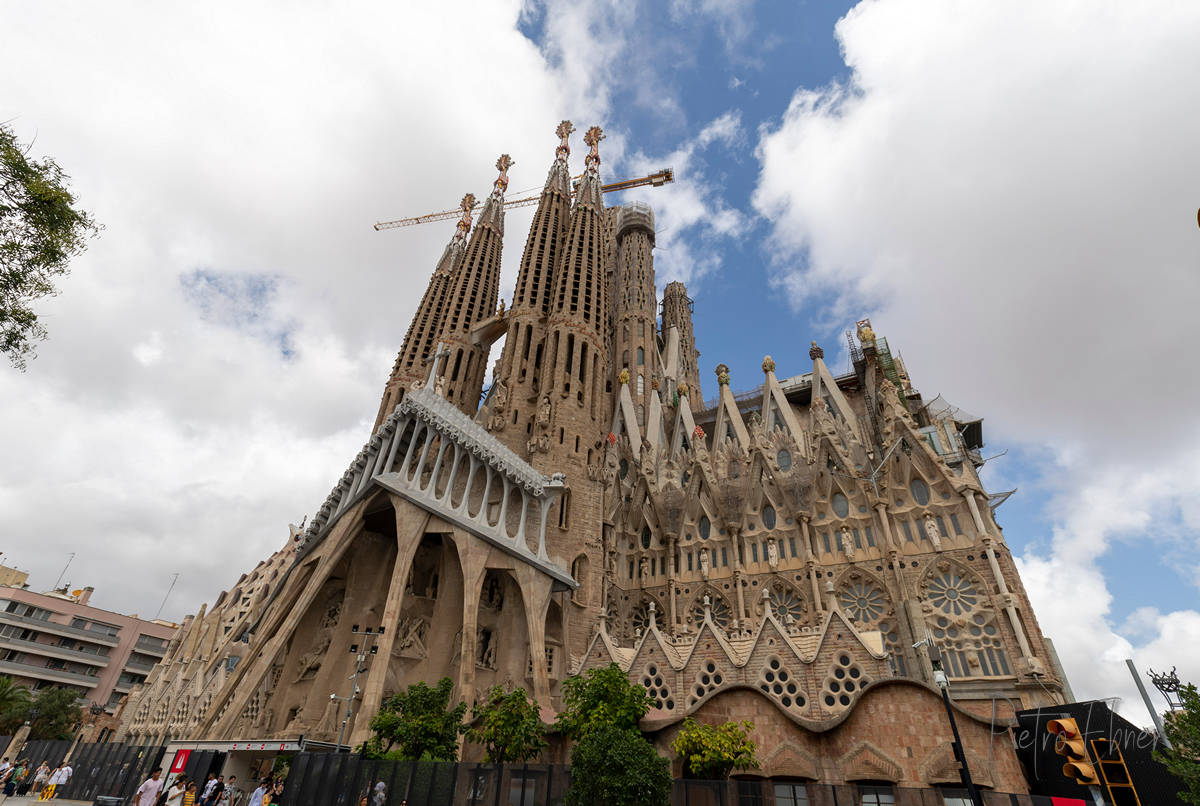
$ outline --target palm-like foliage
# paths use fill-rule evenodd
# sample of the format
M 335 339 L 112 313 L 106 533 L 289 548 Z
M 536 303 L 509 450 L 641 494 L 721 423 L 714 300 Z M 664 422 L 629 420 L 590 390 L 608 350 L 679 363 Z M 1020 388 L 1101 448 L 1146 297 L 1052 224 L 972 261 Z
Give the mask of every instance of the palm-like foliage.
M 19 724 L 24 720 L 32 699 L 29 688 L 15 684 L 11 677 L 0 676 L 0 729 L 7 729 Z

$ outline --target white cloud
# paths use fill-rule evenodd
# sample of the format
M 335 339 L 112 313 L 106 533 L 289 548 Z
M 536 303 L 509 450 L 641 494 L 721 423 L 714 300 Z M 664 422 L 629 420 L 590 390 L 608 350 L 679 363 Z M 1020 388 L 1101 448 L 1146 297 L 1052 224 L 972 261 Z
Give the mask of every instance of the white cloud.
M 993 438 L 1046 451 L 1055 461 L 1048 474 L 1058 490 L 1050 552 L 1026 552 L 1021 565 L 1043 629 L 1056 640 L 1078 696 L 1124 695 L 1128 707 L 1132 685 L 1118 660 L 1131 650 L 1140 663 L 1173 664 L 1200 678 L 1200 644 L 1178 642 L 1200 619 L 1191 609 L 1137 622 L 1154 625 L 1155 636 L 1131 645 L 1108 621 L 1110 594 L 1096 562 L 1115 535 L 1135 532 L 1148 541 L 1167 531 L 1196 550 L 1196 501 L 1200 491 L 1200 376 L 1188 367 L 1196 301 L 1200 299 L 1195 212 L 1200 181 L 1200 110 L 1193 101 L 1200 92 L 1200 7 L 1193 4 L 968 3 L 922 0 L 877 0 L 858 5 L 837 26 L 852 83 L 797 92 L 781 121 L 762 130 L 756 207 L 775 222 L 776 280 L 797 305 L 818 295 L 835 297 L 830 324 L 870 311 L 876 329 L 904 349 L 910 369 L 928 396 L 944 390 L 962 407 L 987 414 Z M 1065 607 L 1056 584 L 1068 575 L 1084 592 L 1081 613 Z M 1147 579 L 1147 601 L 1153 601 L 1152 586 L 1177 580 Z
M 452 222 L 378 233 L 372 222 L 453 207 L 465 191 L 487 194 L 500 151 L 513 154 L 512 188 L 540 187 L 553 156 L 557 121 L 601 114 L 605 104 L 582 96 L 592 82 L 557 71 L 515 27 L 521 10 L 516 1 L 475 5 L 466 13 L 382 3 L 363 4 L 352 14 L 322 4 L 187 7 L 125 3 L 9 6 L 0 40 L 0 117 L 65 167 L 82 203 L 107 227 L 41 312 L 51 334 L 27 373 L 0 372 L 0 524 L 6 560 L 31 571 L 35 588 L 52 585 L 70 550 L 79 554 L 69 573 L 71 584 L 94 584 L 99 606 L 153 612 L 175 570 L 183 573 L 164 615 L 177 618 L 209 600 L 286 539 L 286 524 L 315 509 L 366 438 L 384 381 L 436 259 L 453 231 Z M 532 210 L 510 212 L 503 286 L 510 287 Z
M 694 138 L 686 141 L 666 156 L 649 156 L 639 151 L 628 156 L 623 163 L 631 177 L 645 175 L 666 167 L 674 168 L 675 182 L 657 188 L 629 191 L 626 198 L 651 204 L 656 216 L 655 270 L 657 283 L 661 287 L 673 280 L 683 280 L 694 294 L 705 276 L 716 272 L 721 266 L 721 251 L 711 247 L 720 239 L 741 237 L 749 224 L 743 212 L 729 206 L 720 192 L 719 160 L 705 158 L 705 151 L 716 144 L 727 149 L 745 140 L 740 110 L 730 110 L 706 124 Z

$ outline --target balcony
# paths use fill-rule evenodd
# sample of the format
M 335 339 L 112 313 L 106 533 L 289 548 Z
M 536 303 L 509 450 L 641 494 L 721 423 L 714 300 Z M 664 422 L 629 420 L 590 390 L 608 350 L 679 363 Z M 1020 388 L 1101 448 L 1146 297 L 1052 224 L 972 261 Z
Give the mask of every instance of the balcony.
M 0 647 L 15 649 L 55 658 L 67 660 L 74 660 L 91 666 L 104 667 L 108 665 L 109 657 L 44 643 L 17 638 L 0 636 Z
M 146 636 L 139 636 L 134 647 L 137 651 L 155 655 L 161 658 L 166 654 L 168 644 L 159 645 L 156 640 L 148 640 Z
M 138 661 L 130 659 L 132 660 L 127 661 L 124 667 L 126 669 L 141 672 L 148 672 L 154 669 L 156 665 L 155 663 L 146 663 Z
M 16 676 L 70 684 L 93 688 L 99 684 L 99 677 L 86 675 L 29 664 L 10 661 L 0 661 L 0 672 Z
M 7 612 L 0 612 L 0 623 L 34 628 L 41 632 L 62 636 L 76 638 L 107 646 L 114 647 L 119 644 L 119 637 L 95 631 L 82 629 L 46 620 L 31 618 Z
M 140 685 L 146 681 L 138 681 L 120 679 L 120 677 L 114 685 L 113 691 L 116 693 L 129 693 L 134 686 Z

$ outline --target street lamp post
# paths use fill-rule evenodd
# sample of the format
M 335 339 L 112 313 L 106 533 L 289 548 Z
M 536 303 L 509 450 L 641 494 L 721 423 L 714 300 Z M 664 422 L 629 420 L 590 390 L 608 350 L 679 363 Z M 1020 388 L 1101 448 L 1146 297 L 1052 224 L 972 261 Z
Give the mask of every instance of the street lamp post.
M 914 649 L 924 644 L 928 647 L 933 674 L 933 682 L 940 689 L 944 706 L 953 735 L 952 750 L 959 765 L 960 779 L 968 797 L 975 806 L 985 806 L 981 793 L 977 789 L 972 780 L 964 747 L 963 747 L 948 692 L 948 677 L 943 669 L 938 648 L 927 638 L 914 645 Z
M 345 700 L 346 704 L 346 709 L 341 723 L 335 752 L 341 752 L 345 729 L 352 715 L 353 703 L 359 692 L 357 681 L 359 674 L 365 670 L 365 664 L 368 655 L 377 655 L 377 648 L 374 644 L 375 639 L 384 634 L 384 629 L 381 625 L 376 631 L 369 627 L 361 631 L 356 623 L 352 628 L 352 635 L 362 636 L 362 642 L 350 645 L 350 653 L 355 655 L 355 668 L 353 673 L 349 678 L 352 682 L 351 693 L 346 697 L 341 697 L 334 693 L 330 693 L 330 700 L 335 701 Z

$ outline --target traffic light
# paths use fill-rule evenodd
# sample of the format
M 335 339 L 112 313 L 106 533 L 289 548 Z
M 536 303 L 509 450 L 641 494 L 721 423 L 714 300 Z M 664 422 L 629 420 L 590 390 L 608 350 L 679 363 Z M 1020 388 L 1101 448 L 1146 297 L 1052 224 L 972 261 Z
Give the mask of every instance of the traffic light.
M 1085 742 L 1074 719 L 1065 718 L 1050 720 L 1046 726 L 1048 732 L 1056 736 L 1055 752 L 1067 759 L 1061 770 L 1065 776 L 1084 786 L 1098 786 L 1100 782 L 1087 751 Z

